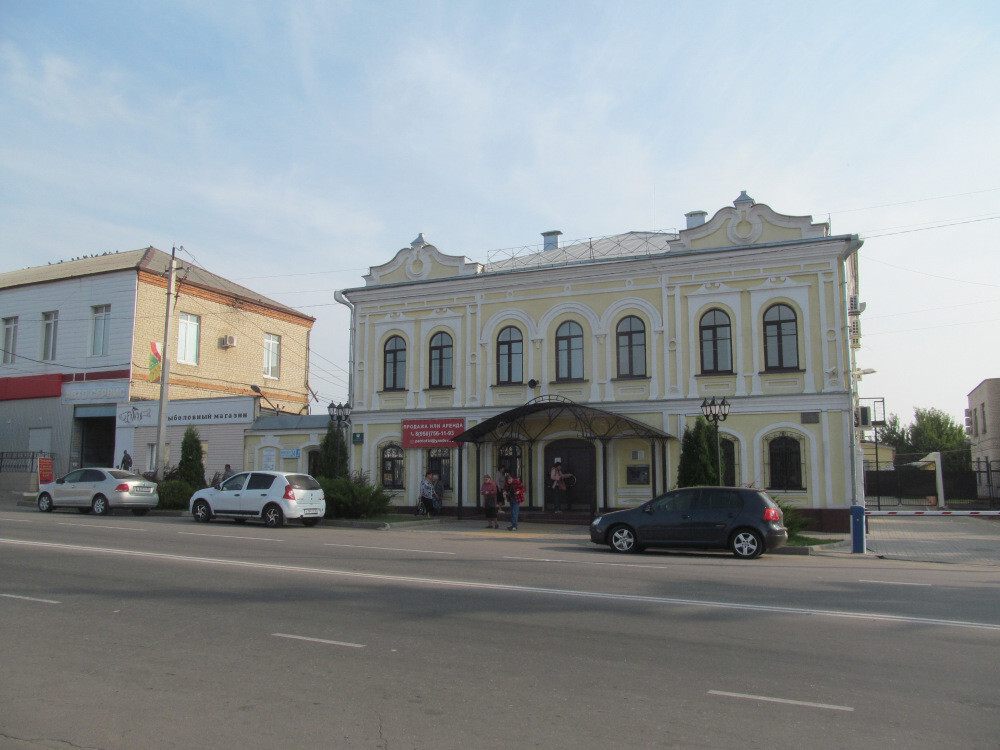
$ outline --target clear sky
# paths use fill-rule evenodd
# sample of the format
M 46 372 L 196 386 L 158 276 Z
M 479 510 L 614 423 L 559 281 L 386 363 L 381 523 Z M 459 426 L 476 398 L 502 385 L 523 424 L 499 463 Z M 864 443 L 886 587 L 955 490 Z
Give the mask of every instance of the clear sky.
M 367 268 L 387 261 L 421 232 L 443 252 L 485 261 L 490 250 L 540 243 L 543 230 L 559 229 L 566 240 L 637 230 L 682 228 L 687 210 L 717 211 L 744 191 L 780 212 L 831 221 L 834 234 L 861 234 L 861 297 L 867 304 L 858 366 L 878 370 L 861 381 L 862 397 L 885 397 L 887 410 L 910 422 L 914 407 L 937 407 L 964 423 L 965 395 L 986 377 L 1000 377 L 998 243 L 1000 232 L 1000 2 L 930 2 L 628 2 L 394 2 L 335 0 L 324 2 L 115 2 L 0 0 L 0 271 L 106 251 L 182 245 L 199 265 L 316 317 L 311 383 L 324 403 L 347 398 L 347 310 L 333 300 L 333 290 L 362 285 Z

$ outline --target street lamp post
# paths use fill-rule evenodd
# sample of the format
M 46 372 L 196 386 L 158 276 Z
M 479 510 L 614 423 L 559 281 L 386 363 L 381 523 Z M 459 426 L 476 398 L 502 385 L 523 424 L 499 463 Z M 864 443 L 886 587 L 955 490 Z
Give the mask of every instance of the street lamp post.
M 338 431 L 345 428 L 349 425 L 352 407 L 349 402 L 341 403 L 335 403 L 331 401 L 328 407 L 328 413 L 332 422 L 334 423 Z M 345 435 L 345 444 L 349 453 L 350 449 Z
M 723 483 L 722 474 L 721 445 L 719 426 L 719 421 L 725 421 L 728 415 L 730 409 L 730 405 L 724 396 L 718 403 L 713 395 L 711 401 L 704 399 L 701 405 L 702 412 L 706 420 L 714 423 L 715 427 L 717 448 L 717 480 L 720 485 Z

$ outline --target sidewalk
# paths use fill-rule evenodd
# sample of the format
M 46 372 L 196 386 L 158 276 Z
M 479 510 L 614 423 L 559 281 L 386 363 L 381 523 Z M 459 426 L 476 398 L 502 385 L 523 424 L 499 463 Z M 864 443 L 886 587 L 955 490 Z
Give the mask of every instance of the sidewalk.
M 886 559 L 941 563 L 979 565 L 1000 567 L 1000 520 L 963 516 L 892 516 L 892 517 L 868 517 L 867 554 Z M 849 538 L 846 542 L 820 551 L 814 550 L 813 554 L 851 554 L 851 543 Z

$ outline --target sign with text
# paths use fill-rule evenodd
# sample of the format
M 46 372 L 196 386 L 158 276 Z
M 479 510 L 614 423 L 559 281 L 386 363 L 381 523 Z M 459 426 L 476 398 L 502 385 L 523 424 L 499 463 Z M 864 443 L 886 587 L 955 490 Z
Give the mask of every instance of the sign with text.
M 183 401 L 172 401 L 168 403 L 167 414 L 167 425 L 210 424 L 250 424 L 253 420 L 253 397 L 235 397 L 233 398 L 203 399 Z M 119 403 L 117 407 L 116 421 L 118 427 L 144 427 L 157 425 L 159 420 L 159 403 L 154 401 Z
M 50 457 L 38 457 L 37 464 L 38 480 L 39 484 L 46 484 L 54 482 L 53 463 L 53 459 Z
M 451 439 L 456 435 L 466 430 L 464 418 L 445 419 L 402 420 L 402 444 L 404 449 L 437 448 L 453 448 L 459 446 Z

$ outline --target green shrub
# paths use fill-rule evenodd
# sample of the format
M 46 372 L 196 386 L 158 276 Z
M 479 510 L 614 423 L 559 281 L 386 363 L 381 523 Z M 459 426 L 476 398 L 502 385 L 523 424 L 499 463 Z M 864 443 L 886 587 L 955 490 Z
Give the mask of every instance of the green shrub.
M 157 490 L 159 497 L 159 508 L 170 510 L 187 510 L 189 506 L 189 501 L 193 493 L 199 488 L 193 487 L 185 481 L 177 479 L 160 481 Z
M 203 453 L 199 433 L 195 427 L 190 426 L 185 430 L 181 447 L 181 456 L 178 468 L 178 478 L 185 481 L 190 485 L 200 488 L 206 486 L 205 479 L 205 471 L 203 463 Z
M 367 474 L 360 472 L 356 472 L 348 478 L 331 478 L 321 477 L 317 478 L 323 489 L 326 500 L 326 518 L 358 519 L 371 518 L 386 515 L 392 506 L 390 496 L 381 485 L 372 484 Z
M 783 519 L 784 525 L 788 531 L 789 538 L 797 536 L 805 529 L 808 524 L 808 519 L 800 513 L 798 509 L 785 501 L 773 498 L 783 513 Z

